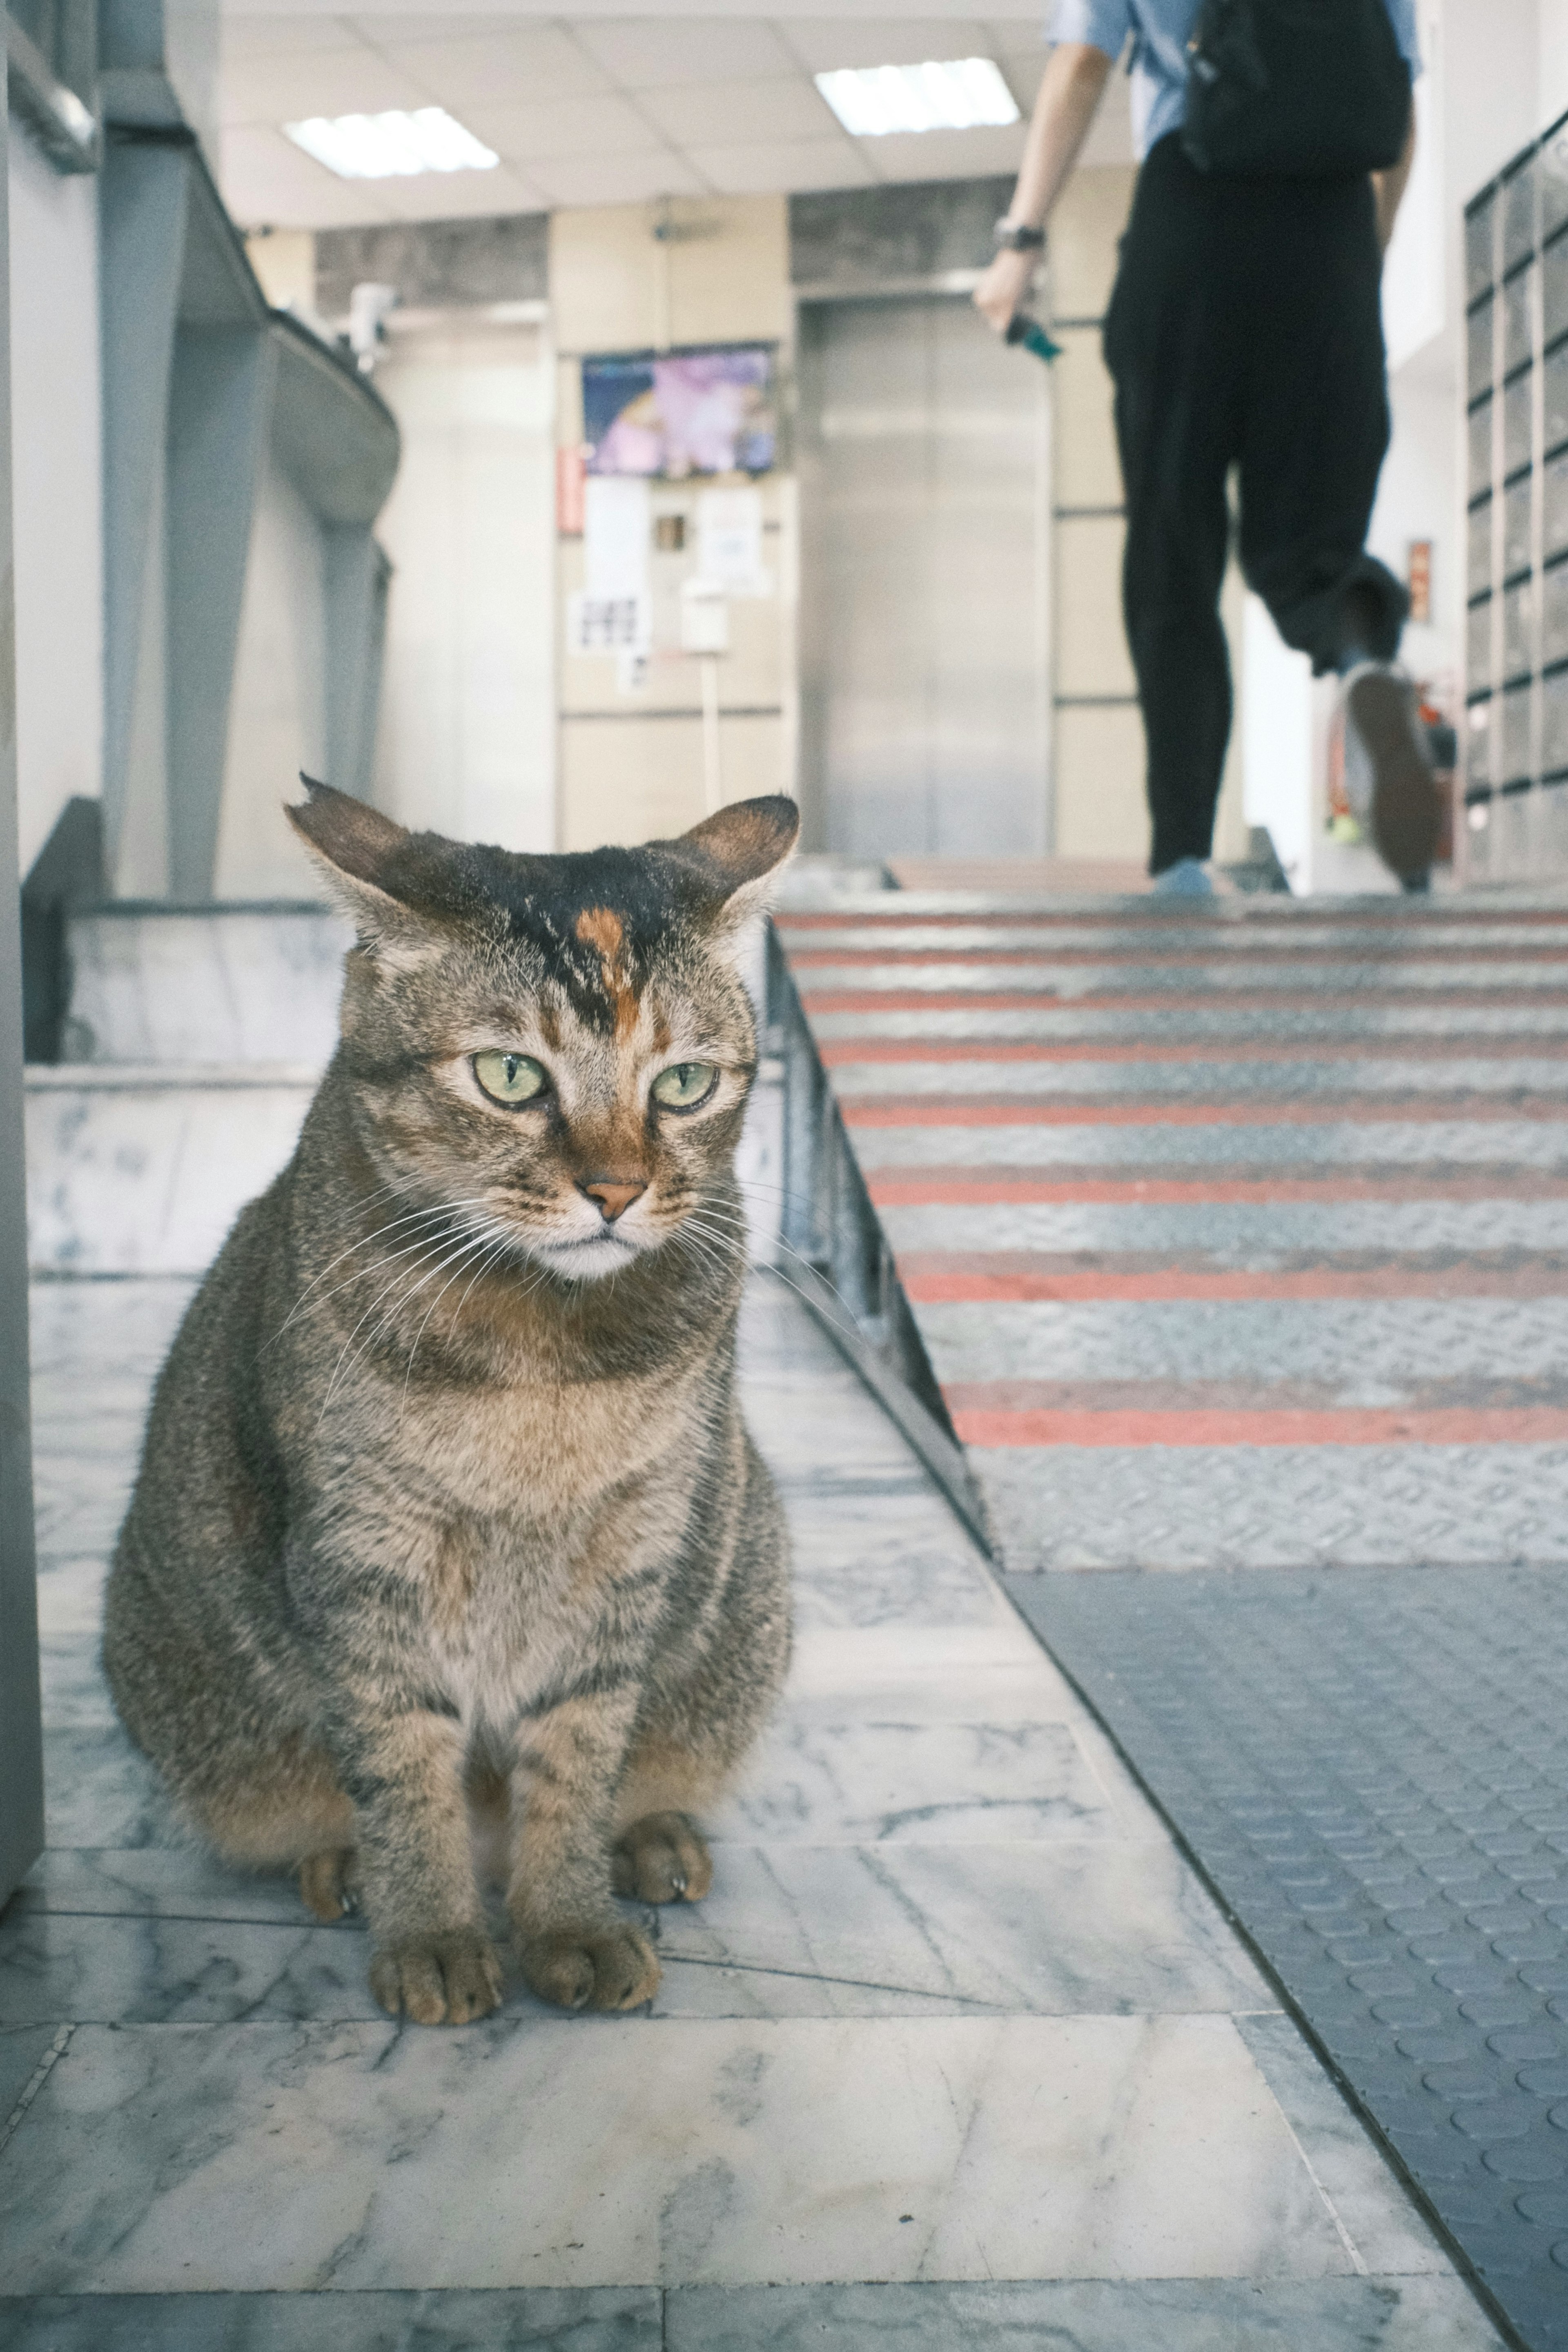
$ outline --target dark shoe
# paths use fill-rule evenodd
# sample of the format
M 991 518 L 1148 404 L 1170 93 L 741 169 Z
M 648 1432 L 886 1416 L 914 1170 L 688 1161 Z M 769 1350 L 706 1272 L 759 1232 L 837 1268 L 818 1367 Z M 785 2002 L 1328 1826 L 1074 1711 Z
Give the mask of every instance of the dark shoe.
M 1350 672 L 1344 692 L 1345 792 L 1352 812 L 1368 829 L 1378 854 L 1408 890 L 1425 888 L 1441 826 L 1440 802 L 1412 681 L 1389 665 L 1369 662 Z

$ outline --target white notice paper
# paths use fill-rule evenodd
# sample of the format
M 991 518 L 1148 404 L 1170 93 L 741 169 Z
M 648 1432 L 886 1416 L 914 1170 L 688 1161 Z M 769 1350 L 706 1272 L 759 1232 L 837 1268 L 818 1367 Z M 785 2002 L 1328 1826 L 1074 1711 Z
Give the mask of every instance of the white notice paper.
M 644 596 L 647 592 L 651 520 L 650 486 L 646 479 L 589 477 L 584 485 L 584 590 L 589 598 L 611 600 Z
M 600 595 L 580 591 L 567 597 L 567 642 L 570 652 L 579 655 L 647 653 L 651 641 L 651 598 L 647 594 Z
M 761 491 L 751 488 L 703 490 L 697 499 L 698 546 L 698 576 L 704 582 L 740 597 L 771 593 L 772 583 L 763 570 L 763 513 Z

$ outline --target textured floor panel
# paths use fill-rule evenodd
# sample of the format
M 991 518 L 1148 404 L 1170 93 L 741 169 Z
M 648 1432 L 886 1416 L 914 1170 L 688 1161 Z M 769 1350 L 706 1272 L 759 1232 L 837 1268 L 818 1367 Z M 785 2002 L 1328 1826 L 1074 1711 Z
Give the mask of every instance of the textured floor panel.
M 1285 1578 L 1270 1572 L 1011 1576 L 1017 1605 L 1085 1692 L 1498 2302 L 1536 2352 L 1568 2348 L 1568 1571 L 1399 1568 Z

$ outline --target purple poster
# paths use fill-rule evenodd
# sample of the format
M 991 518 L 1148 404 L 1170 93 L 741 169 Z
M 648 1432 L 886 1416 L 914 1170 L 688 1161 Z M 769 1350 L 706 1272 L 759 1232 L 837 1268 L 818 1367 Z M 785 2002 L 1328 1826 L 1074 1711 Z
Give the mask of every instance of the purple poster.
M 773 360 L 769 347 L 752 346 L 634 358 L 588 358 L 582 362 L 587 468 L 593 474 L 679 479 L 693 475 L 766 472 L 775 464 L 776 427 L 772 385 Z

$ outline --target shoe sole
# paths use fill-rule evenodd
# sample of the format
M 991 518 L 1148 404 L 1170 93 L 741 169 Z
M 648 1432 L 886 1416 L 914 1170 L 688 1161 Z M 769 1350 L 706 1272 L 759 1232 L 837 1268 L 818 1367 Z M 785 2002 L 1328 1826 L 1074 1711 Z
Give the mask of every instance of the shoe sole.
M 1347 696 L 1347 720 L 1353 724 L 1371 759 L 1373 780 L 1370 824 L 1374 845 L 1386 865 L 1406 884 L 1418 887 L 1428 872 L 1440 831 L 1441 811 L 1433 772 L 1417 739 L 1405 683 L 1389 675 L 1373 675 L 1355 681 Z

